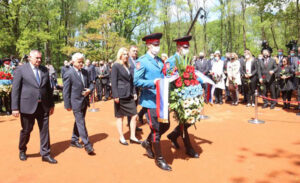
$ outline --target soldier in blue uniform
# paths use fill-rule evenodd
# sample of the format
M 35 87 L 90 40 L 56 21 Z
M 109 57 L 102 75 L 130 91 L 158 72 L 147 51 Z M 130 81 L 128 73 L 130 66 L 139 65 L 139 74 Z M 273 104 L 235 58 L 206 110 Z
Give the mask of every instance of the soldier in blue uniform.
M 146 150 L 148 157 L 152 159 L 155 158 L 155 162 L 158 167 L 164 170 L 171 171 L 171 167 L 167 164 L 161 153 L 160 139 L 163 134 L 169 129 L 171 123 L 164 123 L 158 122 L 158 119 L 156 111 L 156 81 L 164 77 L 162 70 L 164 65 L 161 59 L 157 56 L 159 52 L 160 48 L 159 46 L 162 35 L 161 33 L 156 33 L 145 36 L 142 40 L 145 41 L 148 49 L 147 53 L 139 58 L 136 63 L 136 67 L 134 73 L 134 85 L 142 89 L 140 97 L 140 105 L 146 109 L 147 111 L 146 117 L 151 130 L 150 134 L 146 140 L 142 142 L 142 145 Z M 152 151 L 152 146 L 154 151 Z
M 199 158 L 199 154 L 194 150 L 192 146 L 189 138 L 188 129 L 191 125 L 192 124 L 179 124 L 171 133 L 167 135 L 168 139 L 171 140 L 172 144 L 175 147 L 173 148 L 179 149 L 179 144 L 177 143 L 177 139 L 180 135 L 182 137 L 186 150 L 186 154 L 193 158 Z M 170 63 L 170 68 L 173 68 L 176 64 L 176 58 L 178 58 L 182 56 L 186 56 L 189 52 L 189 42 L 192 38 L 192 36 L 186 36 L 174 40 L 177 44 L 177 51 L 174 56 L 167 60 L 166 63 Z

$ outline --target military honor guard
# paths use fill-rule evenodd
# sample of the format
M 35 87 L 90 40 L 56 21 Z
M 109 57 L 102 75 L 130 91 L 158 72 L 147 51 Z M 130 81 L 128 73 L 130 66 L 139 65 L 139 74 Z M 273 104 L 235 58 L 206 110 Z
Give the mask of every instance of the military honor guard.
M 189 136 L 188 129 L 191 125 L 192 124 L 180 124 L 167 136 L 169 140 L 171 140 L 173 147 L 176 147 L 174 148 L 179 149 L 179 145 L 177 141 L 177 139 L 180 135 L 182 137 L 186 150 L 186 154 L 194 158 L 199 158 L 199 154 L 194 150 L 191 144 Z M 189 52 L 189 46 L 190 48 L 189 42 L 192 38 L 192 36 L 186 36 L 173 40 L 176 42 L 177 46 L 177 52 L 165 62 L 170 64 L 170 68 L 175 66 L 176 64 L 176 60 L 177 58 L 186 56 Z
M 146 140 L 142 142 L 142 146 L 146 149 L 147 154 L 149 158 L 155 158 L 155 162 L 158 167 L 164 170 L 171 171 L 171 168 L 166 162 L 162 155 L 161 150 L 160 138 L 170 127 L 170 122 L 164 123 L 158 122 L 158 119 L 156 111 L 156 81 L 164 77 L 163 70 L 164 65 L 161 59 L 157 56 L 160 50 L 160 40 L 163 34 L 159 33 L 154 33 L 146 36 L 141 40 L 145 41 L 148 49 L 147 53 L 139 58 L 136 63 L 136 67 L 134 73 L 134 85 L 141 88 L 141 93 L 139 102 L 141 106 L 145 108 L 147 111 L 146 117 L 151 130 L 150 134 Z M 152 150 L 153 147 L 154 153 Z

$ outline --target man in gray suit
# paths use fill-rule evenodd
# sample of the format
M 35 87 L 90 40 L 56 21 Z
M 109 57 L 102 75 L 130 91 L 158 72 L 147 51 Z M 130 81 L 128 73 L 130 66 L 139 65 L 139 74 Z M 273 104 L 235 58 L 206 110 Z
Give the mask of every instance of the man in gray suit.
M 79 137 L 81 138 L 83 143 L 84 143 L 85 149 L 89 155 L 94 155 L 94 150 L 89 140 L 87 131 L 85 123 L 85 117 L 87 108 L 89 105 L 89 95 L 94 88 L 93 82 L 91 81 L 87 71 L 83 68 L 84 59 L 84 55 L 80 53 L 75 53 L 72 57 L 73 62 L 73 66 L 66 73 L 63 82 L 63 91 L 64 105 L 67 110 L 70 111 L 72 110 L 75 118 L 75 122 L 73 130 L 73 133 L 71 141 L 71 146 L 79 148 L 84 148 L 79 142 Z
M 30 134 L 33 128 L 35 120 L 36 119 L 39 127 L 40 133 L 40 153 L 42 157 L 42 161 L 45 161 L 53 164 L 58 162 L 50 156 L 50 148 L 49 125 L 49 114 L 52 115 L 54 111 L 54 106 L 52 90 L 50 84 L 49 74 L 47 67 L 41 66 L 42 54 L 37 50 L 32 50 L 29 55 L 29 62 L 21 66 L 17 67 L 14 77 L 13 81 L 12 96 L 12 112 L 15 117 L 21 116 L 21 123 L 22 129 L 20 133 L 19 149 L 20 151 L 19 156 L 20 160 L 24 161 L 27 159 L 26 152 L 27 148 L 27 144 L 30 138 Z

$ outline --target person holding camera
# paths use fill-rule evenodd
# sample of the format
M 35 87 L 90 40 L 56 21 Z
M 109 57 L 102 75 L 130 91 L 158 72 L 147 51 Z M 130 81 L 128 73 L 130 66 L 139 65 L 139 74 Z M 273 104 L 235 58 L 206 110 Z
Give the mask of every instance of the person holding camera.
M 273 73 L 276 73 L 278 69 L 277 65 L 274 59 L 270 57 L 270 52 L 268 49 L 264 49 L 266 50 L 263 50 L 263 58 L 261 62 L 258 62 L 258 71 L 259 81 L 261 85 L 262 91 L 262 95 L 265 97 L 267 97 L 267 93 L 269 92 L 271 93 L 271 97 L 272 99 L 276 99 L 275 86 L 275 74 Z M 262 108 L 267 108 L 268 106 L 268 100 L 263 98 L 264 104 Z M 270 104 L 271 104 L 270 109 L 274 109 L 276 104 L 276 101 L 271 101 Z

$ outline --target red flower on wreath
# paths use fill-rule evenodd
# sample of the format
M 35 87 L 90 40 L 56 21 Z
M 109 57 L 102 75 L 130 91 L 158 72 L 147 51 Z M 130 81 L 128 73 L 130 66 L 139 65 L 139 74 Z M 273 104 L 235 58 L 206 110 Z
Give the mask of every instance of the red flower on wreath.
M 191 80 L 190 82 L 192 86 L 196 85 L 195 81 L 197 80 Z
M 262 79 L 265 79 L 267 77 L 264 75 L 262 75 Z
M 190 86 L 191 84 L 190 80 L 184 80 L 184 84 L 187 86 Z
M 188 79 L 190 76 L 191 75 L 187 72 L 184 72 L 183 74 L 183 78 Z
M 198 78 L 196 74 L 194 72 L 193 74 L 193 79 L 196 80 Z
M 175 82 L 175 86 L 178 88 L 180 88 L 182 85 L 182 81 L 180 76 Z
M 190 73 L 194 73 L 195 71 L 195 67 L 194 66 L 190 66 Z
M 195 85 L 197 85 L 201 83 L 197 80 L 195 80 Z
M 190 68 L 189 64 L 186 68 L 186 71 L 184 72 L 190 73 Z

